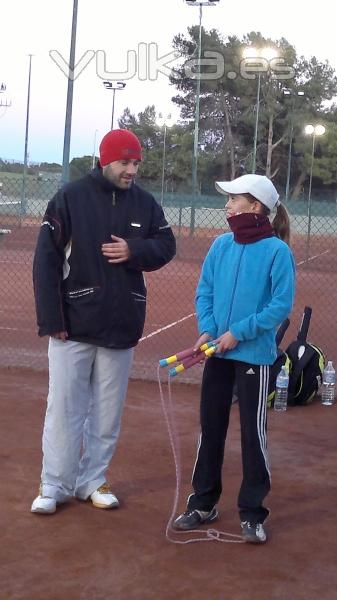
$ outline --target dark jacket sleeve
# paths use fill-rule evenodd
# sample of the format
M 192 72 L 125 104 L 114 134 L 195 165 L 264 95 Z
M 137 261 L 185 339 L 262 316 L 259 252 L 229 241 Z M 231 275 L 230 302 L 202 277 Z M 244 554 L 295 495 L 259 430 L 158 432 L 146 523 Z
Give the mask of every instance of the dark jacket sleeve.
M 139 238 L 126 240 L 128 244 L 131 253 L 131 257 L 128 262 L 128 268 L 144 271 L 153 271 L 159 269 L 167 263 L 174 257 L 176 250 L 175 238 L 171 229 L 167 222 L 162 209 L 152 197 L 152 207 L 150 231 L 146 239 Z
M 66 330 L 64 315 L 62 293 L 61 289 L 63 278 L 64 250 L 71 238 L 70 227 L 70 221 L 66 205 L 66 198 L 63 191 L 59 191 L 49 203 L 41 225 L 36 247 L 33 263 L 33 280 L 38 328 L 38 334 L 42 336 Z

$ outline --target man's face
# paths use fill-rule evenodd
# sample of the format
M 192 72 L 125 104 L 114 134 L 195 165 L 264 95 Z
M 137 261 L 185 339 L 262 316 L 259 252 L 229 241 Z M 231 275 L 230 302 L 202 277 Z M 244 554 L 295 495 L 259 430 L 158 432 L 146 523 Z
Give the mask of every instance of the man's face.
M 140 161 L 135 159 L 129 159 L 127 160 L 122 160 L 114 161 L 103 167 L 103 175 L 112 183 L 119 188 L 124 190 L 130 188 L 134 180 L 139 168 Z

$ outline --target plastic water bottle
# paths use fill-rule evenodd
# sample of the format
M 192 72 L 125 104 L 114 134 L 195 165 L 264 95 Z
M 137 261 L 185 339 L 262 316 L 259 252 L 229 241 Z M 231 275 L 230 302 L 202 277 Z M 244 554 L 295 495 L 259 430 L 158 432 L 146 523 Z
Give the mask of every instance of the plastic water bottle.
M 335 390 L 336 374 L 333 365 L 332 361 L 327 361 L 329 362 L 324 370 L 323 375 L 322 391 L 321 400 L 323 405 L 332 405 L 334 402 L 335 394 Z
M 283 366 L 277 377 L 276 382 L 276 388 L 274 404 L 274 411 L 285 411 L 287 408 L 288 390 L 289 380 L 289 376 L 285 366 Z

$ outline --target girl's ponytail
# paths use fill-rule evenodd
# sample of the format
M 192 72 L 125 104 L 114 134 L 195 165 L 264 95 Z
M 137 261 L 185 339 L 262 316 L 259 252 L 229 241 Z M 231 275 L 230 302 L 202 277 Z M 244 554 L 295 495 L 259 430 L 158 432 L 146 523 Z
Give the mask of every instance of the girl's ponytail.
M 290 222 L 289 215 L 285 206 L 281 202 L 277 207 L 277 211 L 275 216 L 272 222 L 272 226 L 276 236 L 282 240 L 290 246 Z

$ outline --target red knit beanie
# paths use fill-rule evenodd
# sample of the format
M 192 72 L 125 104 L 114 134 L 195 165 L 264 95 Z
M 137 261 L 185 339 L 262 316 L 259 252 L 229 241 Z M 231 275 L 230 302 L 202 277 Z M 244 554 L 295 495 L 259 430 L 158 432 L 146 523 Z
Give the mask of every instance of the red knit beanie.
M 132 159 L 141 160 L 141 145 L 139 140 L 135 134 L 125 129 L 115 129 L 117 130 L 112 130 L 105 135 L 102 140 L 99 148 L 100 154 L 100 163 L 102 167 L 107 165 L 112 162 L 120 160 L 127 160 Z

